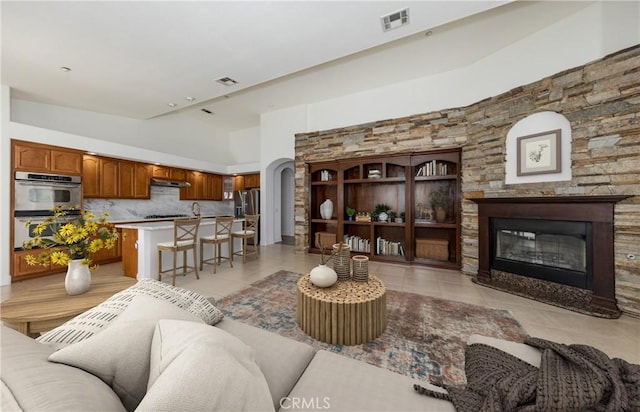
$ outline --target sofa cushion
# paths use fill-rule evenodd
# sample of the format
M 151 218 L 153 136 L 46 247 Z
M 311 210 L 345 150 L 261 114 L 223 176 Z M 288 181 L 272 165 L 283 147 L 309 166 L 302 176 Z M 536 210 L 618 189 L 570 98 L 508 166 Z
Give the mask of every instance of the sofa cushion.
M 166 284 L 152 279 L 142 279 L 136 284 L 114 295 L 99 305 L 79 315 L 58 327 L 41 335 L 37 340 L 42 343 L 47 343 L 58 349 L 65 346 L 88 338 L 102 331 L 119 315 L 124 311 L 135 297 L 141 295 L 151 296 L 157 299 L 170 302 L 178 307 L 186 310 L 209 324 L 215 324 L 223 318 L 223 313 L 218 309 L 205 297 L 195 292 Z
M 82 370 L 64 365 L 48 362 L 47 358 L 52 353 L 53 349 L 3 325 L 1 332 L 2 349 L 0 356 L 0 377 L 5 388 L 2 393 L 2 411 L 10 410 L 17 405 L 24 411 L 84 411 L 95 410 L 98 406 L 101 411 L 125 411 L 120 400 L 108 385 L 96 377 Z
M 274 410 L 267 383 L 254 358 L 252 349 L 230 334 L 218 328 L 181 321 L 162 320 L 157 323 L 153 339 L 148 392 L 138 407 L 139 411 L 263 411 Z
M 114 392 L 119 396 L 127 410 L 133 410 L 145 395 L 149 373 L 149 362 L 151 343 L 156 324 L 159 319 L 178 319 L 203 324 L 202 320 L 170 303 L 147 296 L 141 295 L 134 298 L 124 312 L 104 331 L 90 338 L 66 347 L 50 355 L 48 360 L 77 367 L 98 377 L 113 388 Z
M 315 354 L 315 349 L 309 345 L 239 322 L 226 317 L 215 326 L 232 334 L 254 349 L 256 360 L 267 380 L 275 409 L 279 408 L 280 400 L 288 394 L 294 386 Z
M 446 401 L 422 396 L 414 391 L 413 384 L 418 383 L 435 391 L 446 392 L 443 390 L 426 382 L 420 381 L 350 358 L 320 349 L 316 354 L 304 373 L 289 395 L 281 403 L 280 411 L 294 410 L 325 409 L 333 412 L 342 411 L 455 411 L 453 405 Z

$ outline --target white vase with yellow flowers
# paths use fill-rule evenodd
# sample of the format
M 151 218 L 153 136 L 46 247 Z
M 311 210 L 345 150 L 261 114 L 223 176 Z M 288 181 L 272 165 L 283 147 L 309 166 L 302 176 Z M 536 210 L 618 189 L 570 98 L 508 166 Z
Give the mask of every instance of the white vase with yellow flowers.
M 52 215 L 47 218 L 33 229 L 34 237 L 23 243 L 23 249 L 30 249 L 38 248 L 43 251 L 36 256 L 28 254 L 25 258 L 27 264 L 32 265 L 40 264 L 47 267 L 50 263 L 68 267 L 65 285 L 68 294 L 75 295 L 83 293 L 89 290 L 91 281 L 91 270 L 97 268 L 92 263 L 90 255 L 104 249 L 110 249 L 114 247 L 118 238 L 118 232 L 108 223 L 108 213 L 104 213 L 97 219 L 93 213 L 84 211 L 77 215 L 78 207 L 67 208 L 63 207 L 57 207 L 52 210 Z M 54 235 L 48 237 L 40 236 L 49 228 Z M 26 226 L 31 224 L 27 221 Z

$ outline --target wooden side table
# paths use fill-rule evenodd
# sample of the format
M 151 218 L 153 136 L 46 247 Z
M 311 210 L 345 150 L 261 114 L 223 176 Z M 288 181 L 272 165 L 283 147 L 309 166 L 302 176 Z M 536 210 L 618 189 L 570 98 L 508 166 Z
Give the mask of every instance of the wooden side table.
M 313 285 L 310 280 L 310 275 L 306 274 L 297 281 L 297 306 L 296 313 L 298 326 L 311 337 L 330 344 L 355 345 L 371 341 L 382 334 L 386 326 L 386 286 L 376 277 L 370 275 L 368 282 L 340 281 L 328 288 L 320 288 Z
M 34 337 L 52 329 L 81 313 L 101 303 L 114 294 L 135 284 L 137 280 L 122 276 L 93 276 L 91 286 L 88 292 L 80 295 L 71 296 L 66 293 L 64 281 L 34 290 L 7 300 L 0 305 L 0 319 L 23 334 Z

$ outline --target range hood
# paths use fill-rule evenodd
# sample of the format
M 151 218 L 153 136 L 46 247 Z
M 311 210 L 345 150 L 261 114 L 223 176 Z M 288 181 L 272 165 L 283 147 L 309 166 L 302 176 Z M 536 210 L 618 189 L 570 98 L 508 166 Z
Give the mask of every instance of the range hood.
M 157 186 L 172 187 L 181 188 L 185 187 L 189 187 L 191 186 L 189 182 L 184 181 L 168 180 L 156 178 L 151 178 L 151 185 Z

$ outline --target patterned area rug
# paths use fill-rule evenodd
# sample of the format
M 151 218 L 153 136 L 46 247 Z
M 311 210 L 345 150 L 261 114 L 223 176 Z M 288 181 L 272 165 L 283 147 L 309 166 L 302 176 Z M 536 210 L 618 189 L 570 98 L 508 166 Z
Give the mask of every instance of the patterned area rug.
M 318 349 L 325 349 L 403 374 L 417 379 L 428 380 L 428 376 L 441 377 L 445 384 L 465 384 L 464 355 L 465 343 L 470 335 L 477 334 L 523 342 L 527 335 L 519 323 L 505 310 L 498 310 L 476 305 L 391 290 L 387 290 L 387 326 L 384 333 L 372 342 L 352 346 L 327 344 L 316 340 L 305 334 L 297 325 L 295 317 L 296 303 L 296 283 L 301 274 L 285 271 L 279 271 L 236 293 L 219 300 L 216 305 L 230 318 L 277 333 L 283 336 L 307 343 Z

